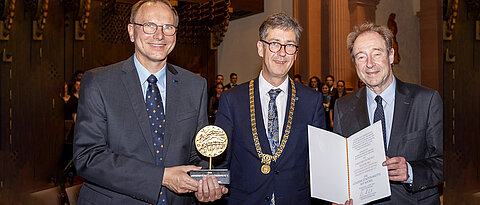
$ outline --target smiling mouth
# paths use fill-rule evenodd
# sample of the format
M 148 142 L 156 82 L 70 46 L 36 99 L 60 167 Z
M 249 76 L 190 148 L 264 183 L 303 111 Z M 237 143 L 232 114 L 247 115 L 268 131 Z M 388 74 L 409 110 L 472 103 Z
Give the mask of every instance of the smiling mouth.
M 277 60 L 274 60 L 275 63 L 280 64 L 284 64 L 288 61 Z
M 167 45 L 165 44 L 160 44 L 150 43 L 151 46 L 156 47 L 163 47 Z

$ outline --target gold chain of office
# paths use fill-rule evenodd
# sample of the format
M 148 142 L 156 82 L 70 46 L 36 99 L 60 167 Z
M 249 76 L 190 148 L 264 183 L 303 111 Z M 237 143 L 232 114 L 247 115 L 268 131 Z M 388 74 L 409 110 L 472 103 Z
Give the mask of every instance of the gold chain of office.
M 283 151 L 287 142 L 290 132 L 293 119 L 293 114 L 295 106 L 296 90 L 294 82 L 291 78 L 290 80 L 292 88 L 292 94 L 290 102 L 290 108 L 286 128 L 285 132 L 280 145 L 277 151 L 274 156 L 267 154 L 263 153 L 259 142 L 257 129 L 256 124 L 255 112 L 254 97 L 254 80 L 251 80 L 249 84 L 249 89 L 250 111 L 251 121 L 252 133 L 255 146 L 257 153 L 261 160 L 262 165 L 261 168 L 261 172 L 264 174 L 269 174 L 270 170 L 270 162 L 275 161 L 279 158 Z

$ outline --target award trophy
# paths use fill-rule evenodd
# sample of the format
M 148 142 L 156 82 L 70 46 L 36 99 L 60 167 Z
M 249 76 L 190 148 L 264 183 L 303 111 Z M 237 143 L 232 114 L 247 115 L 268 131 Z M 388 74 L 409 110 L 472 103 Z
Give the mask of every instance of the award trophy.
M 216 126 L 209 125 L 201 129 L 197 134 L 195 140 L 195 145 L 197 150 L 204 156 L 209 157 L 209 169 L 207 170 L 204 169 L 200 170 L 193 170 L 189 173 L 192 178 L 198 181 L 202 179 L 205 175 L 214 175 L 216 178 L 219 184 L 230 184 L 230 173 L 228 169 L 212 169 L 212 158 L 217 156 L 223 153 L 226 148 L 228 143 L 228 139 L 226 133 L 220 127 Z

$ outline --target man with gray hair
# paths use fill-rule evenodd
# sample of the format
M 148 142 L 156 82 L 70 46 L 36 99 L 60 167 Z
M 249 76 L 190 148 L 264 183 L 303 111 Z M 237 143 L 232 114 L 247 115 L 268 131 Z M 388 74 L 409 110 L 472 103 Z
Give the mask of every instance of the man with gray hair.
M 207 124 L 207 93 L 206 80 L 180 67 L 167 63 L 167 56 L 175 47 L 178 16 L 168 0 L 142 0 L 133 5 L 128 30 L 129 37 L 135 46 L 135 54 L 123 62 L 87 71 L 83 77 L 74 142 L 74 161 L 77 173 L 85 179 L 79 195 L 78 204 L 126 204 L 131 205 L 158 204 L 195 204 L 195 195 L 200 202 L 208 202 L 219 198 L 228 191 L 224 186 L 220 186 L 212 175 L 198 182 L 187 175 L 189 171 L 206 167 L 207 163 L 198 156 L 193 142 L 196 132 Z
M 308 182 L 308 155 L 307 124 L 325 129 L 325 120 L 321 94 L 289 78 L 288 72 L 293 65 L 297 54 L 301 28 L 297 21 L 283 13 L 278 13 L 267 17 L 260 27 L 257 48 L 258 55 L 262 58 L 262 70 L 257 78 L 225 92 L 221 95 L 215 124 L 223 128 L 229 138 L 225 164 L 231 172 L 230 193 L 225 197 L 229 204 L 310 204 L 310 190 Z
M 443 109 L 441 97 L 438 92 L 421 86 L 402 82 L 394 76 L 391 65 L 394 60 L 394 50 L 392 46 L 393 35 L 388 28 L 370 23 L 367 23 L 353 29 L 355 30 L 347 36 L 347 44 L 359 78 L 367 85 L 356 91 L 337 100 L 334 112 L 334 131 L 344 136 L 349 136 L 377 121 L 381 121 L 386 155 L 386 160 L 382 165 L 387 166 L 392 196 L 376 201 L 382 204 L 440 204 L 437 186 L 443 182 Z

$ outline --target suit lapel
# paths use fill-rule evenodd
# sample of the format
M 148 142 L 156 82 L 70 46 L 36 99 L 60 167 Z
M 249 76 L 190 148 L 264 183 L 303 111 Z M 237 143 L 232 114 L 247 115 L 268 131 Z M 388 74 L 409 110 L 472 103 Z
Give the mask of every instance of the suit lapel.
M 178 102 L 181 94 L 181 83 L 182 83 L 177 74 L 178 74 L 177 70 L 171 65 L 167 63 L 166 78 L 166 117 L 165 128 L 164 143 L 164 147 L 163 154 L 164 158 L 167 158 L 168 148 L 171 146 L 168 146 L 172 137 L 173 130 L 176 126 L 176 121 L 177 107 L 174 103 Z
M 362 129 L 370 125 L 369 117 L 367 109 L 366 94 L 366 89 L 367 88 L 363 87 L 355 93 L 355 100 L 350 104 L 351 110 L 341 112 L 346 113 L 342 119 L 342 128 L 344 129 L 342 133 L 344 137 L 348 137 L 353 134 Z M 352 119 L 359 119 L 356 121 L 352 121 Z
M 407 117 L 411 110 L 411 103 L 412 99 L 409 95 L 409 91 L 407 87 L 404 86 L 404 83 L 397 79 L 396 80 L 395 101 L 393 119 L 392 126 L 389 143 L 388 155 L 395 156 L 397 151 L 394 146 L 398 145 L 401 141 L 401 136 L 403 136 L 405 131 L 404 128 L 408 126 L 406 125 L 407 121 Z
M 136 117 L 139 124 L 145 141 L 148 145 L 148 148 L 151 152 L 153 159 L 154 157 L 153 143 L 150 130 L 149 121 L 148 121 L 144 97 L 139 79 L 138 74 L 135 68 L 133 60 L 133 55 L 123 65 L 122 69 L 125 73 L 121 78 L 124 86 L 127 92 L 128 96 Z
M 289 115 L 289 111 L 291 106 L 292 89 L 291 84 L 289 78 L 286 79 L 290 82 L 288 82 L 288 87 L 287 102 L 286 106 L 285 115 L 282 132 L 281 134 L 280 143 L 281 145 L 281 140 L 283 140 L 284 134 L 285 133 Z M 298 141 L 294 139 L 294 133 L 290 132 L 289 138 L 282 153 L 276 163 L 278 164 L 281 159 L 285 156 L 285 152 L 287 149 L 287 147 L 295 147 L 295 143 Z M 291 128 L 292 131 L 296 123 L 294 123 L 295 121 L 295 111 L 294 111 Z M 297 89 L 296 96 L 299 100 L 298 92 L 298 89 Z M 297 99 L 295 107 L 297 107 L 299 102 Z M 299 87 L 297 86 L 295 87 L 298 88 Z
M 263 119 L 261 102 L 260 97 L 259 86 L 259 82 L 258 78 L 256 78 L 254 84 L 254 91 L 255 117 L 258 136 L 261 148 L 263 153 L 272 155 L 272 154 L 267 136 Z

